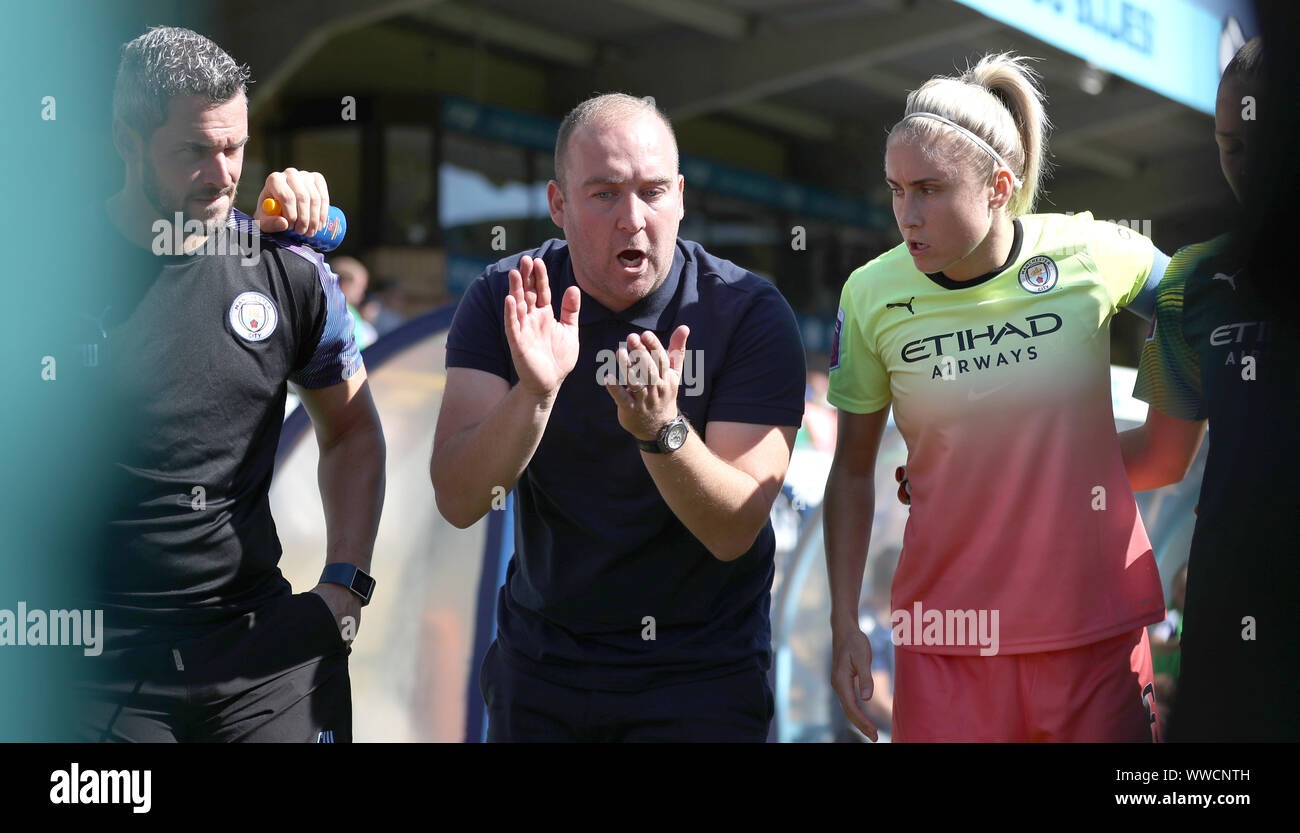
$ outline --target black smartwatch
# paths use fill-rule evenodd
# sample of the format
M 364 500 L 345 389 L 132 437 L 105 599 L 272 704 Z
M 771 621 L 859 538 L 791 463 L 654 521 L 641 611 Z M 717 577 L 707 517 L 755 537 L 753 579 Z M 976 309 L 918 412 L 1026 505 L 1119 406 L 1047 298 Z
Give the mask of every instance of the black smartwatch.
M 352 564 L 339 562 L 327 564 L 322 572 L 320 579 L 320 583 L 332 583 L 341 585 L 347 588 L 355 595 L 361 599 L 362 606 L 368 605 L 373 595 L 376 583 L 369 574 Z
M 648 441 L 637 438 L 637 445 L 643 451 L 650 453 L 668 454 L 677 450 L 684 445 L 689 434 L 689 426 L 685 418 L 679 414 L 676 418 L 670 421 L 661 428 L 656 439 L 652 441 Z

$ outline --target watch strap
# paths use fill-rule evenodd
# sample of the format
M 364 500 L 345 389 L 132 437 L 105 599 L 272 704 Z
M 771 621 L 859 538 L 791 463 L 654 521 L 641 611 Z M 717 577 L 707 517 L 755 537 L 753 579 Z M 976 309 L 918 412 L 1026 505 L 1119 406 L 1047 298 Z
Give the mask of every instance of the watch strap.
M 363 607 L 369 603 L 373 595 L 376 584 L 375 580 L 369 574 L 352 564 L 339 562 L 326 565 L 321 574 L 320 583 L 332 583 L 344 586 L 361 599 Z
M 648 453 L 667 454 L 678 449 L 670 449 L 665 447 L 664 441 L 673 427 L 680 424 L 690 426 L 684 416 L 680 414 L 661 427 L 655 440 L 644 440 L 636 438 L 637 445 L 642 450 Z

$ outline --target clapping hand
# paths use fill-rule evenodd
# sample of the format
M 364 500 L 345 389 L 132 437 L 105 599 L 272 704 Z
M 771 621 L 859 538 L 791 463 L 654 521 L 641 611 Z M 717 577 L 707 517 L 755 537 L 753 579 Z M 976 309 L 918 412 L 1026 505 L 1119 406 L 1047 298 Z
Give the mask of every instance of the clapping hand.
M 563 298 L 559 320 L 554 314 L 545 261 L 524 255 L 518 268 L 509 271 L 509 292 L 505 300 L 505 324 L 507 337 L 519 383 L 529 392 L 539 397 L 552 397 L 576 363 L 579 349 L 578 326 L 581 293 L 577 286 L 568 287 Z
M 619 346 L 617 358 L 620 373 L 628 384 L 622 386 L 612 375 L 603 380 L 607 390 L 618 406 L 619 421 L 623 428 L 639 439 L 652 441 L 658 437 L 659 430 L 679 414 L 677 399 L 685 358 L 685 347 L 690 330 L 686 325 L 681 325 L 671 335 L 669 348 L 665 349 L 656 334 L 650 331 L 628 335 L 625 346 Z

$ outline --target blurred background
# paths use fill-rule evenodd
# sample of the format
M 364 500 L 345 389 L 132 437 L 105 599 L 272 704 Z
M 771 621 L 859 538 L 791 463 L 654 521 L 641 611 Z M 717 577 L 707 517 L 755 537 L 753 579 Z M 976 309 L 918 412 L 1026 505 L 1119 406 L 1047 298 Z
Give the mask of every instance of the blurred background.
M 455 301 L 486 264 L 562 233 L 550 221 L 545 199 L 558 123 L 573 105 L 594 93 L 616 90 L 652 97 L 674 122 L 686 184 L 686 217 L 680 235 L 775 282 L 797 311 L 814 366 L 824 370 L 840 288 L 850 271 L 899 242 L 883 180 L 883 137 L 901 114 L 907 93 L 935 74 L 951 74 L 988 51 L 1012 50 L 1039 58 L 1054 129 L 1049 150 L 1056 167 L 1038 211 L 1079 212 L 1130 224 L 1166 250 L 1217 235 L 1233 199 L 1219 171 L 1211 121 L 1219 69 L 1257 26 L 1250 0 L 550 0 L 372 0 L 287 0 L 273 4 L 242 0 L 211 4 L 151 0 L 123 5 L 135 11 L 118 31 L 122 42 L 152 24 L 191 25 L 252 68 L 250 132 L 239 205 L 248 211 L 264 176 L 289 165 L 325 172 L 333 202 L 349 214 L 348 236 L 336 254 L 357 257 L 370 273 L 365 295 L 379 299 L 390 324 Z M 1121 315 L 1115 325 L 1116 360 L 1134 366 L 1144 327 L 1134 317 Z M 106 143 L 105 166 L 117 177 L 120 165 Z
M 558 122 L 573 105 L 594 93 L 616 90 L 653 98 L 675 123 L 687 188 L 681 236 L 774 281 L 796 309 L 810 353 L 826 354 L 841 286 L 850 271 L 899 242 L 883 181 L 883 136 L 901 114 L 906 94 L 933 75 L 951 73 L 988 51 L 1012 50 L 1038 58 L 1055 127 L 1050 147 L 1057 167 L 1039 211 L 1092 211 L 1096 218 L 1128 221 L 1166 250 L 1216 235 L 1232 197 L 1218 169 L 1211 117 L 1222 52 L 1255 31 L 1250 2 L 1183 0 L 956 2 L 952 0 L 496 0 L 276 3 L 236 0 L 222 4 L 207 33 L 253 70 L 245 183 L 290 164 L 326 172 L 333 201 L 350 214 L 349 234 L 340 252 L 363 260 L 392 311 L 408 317 L 455 300 L 487 263 L 561 233 L 549 220 L 545 198 Z M 1133 366 L 1144 327 L 1129 315 L 1115 323 L 1117 360 Z M 804 247 L 791 246 L 798 226 Z
M 57 1 L 28 12 L 27 42 L 57 44 L 48 63 L 77 62 L 76 124 L 89 164 L 63 175 L 62 188 L 110 194 L 121 185 L 121 164 L 112 149 L 110 95 L 118 48 L 151 25 L 183 25 L 205 33 L 251 70 L 250 131 L 238 206 L 248 212 L 266 174 L 290 165 L 325 173 L 333 203 L 348 213 L 348 237 L 330 259 L 348 294 L 388 440 L 388 495 L 373 566 L 380 588 L 352 655 L 357 739 L 479 741 L 484 731 L 477 666 L 493 634 L 495 592 L 512 549 L 509 507 L 460 532 L 437 514 L 426 468 L 443 383 L 445 331 L 458 297 L 488 263 L 563 233 L 549 219 L 545 198 L 558 122 L 574 104 L 595 93 L 617 90 L 654 98 L 676 128 L 686 186 L 686 216 L 679 234 L 775 283 L 796 311 L 809 358 L 808 407 L 784 496 L 772 513 L 781 543 L 773 608 L 778 704 L 774 740 L 854 740 L 829 691 L 826 581 L 818 508 L 834 440 L 835 415 L 824 399 L 830 340 L 841 287 L 851 271 L 899 242 L 882 175 L 884 135 L 901 114 L 907 93 L 935 74 L 953 74 L 986 52 L 1009 50 L 1038 57 L 1055 129 L 1048 147 L 1056 169 L 1037 210 L 1091 213 L 1147 233 L 1165 252 L 1224 232 L 1232 196 L 1219 170 L 1212 116 L 1218 74 L 1239 45 L 1259 31 L 1249 0 L 550 0 L 295 0 L 206 3 L 148 0 L 103 9 L 76 34 L 67 22 L 82 6 Z M 271 502 L 285 551 L 282 565 L 298 591 L 314 585 L 324 549 L 323 517 L 315 481 L 315 447 L 305 415 L 290 410 Z M 877 625 L 907 513 L 894 497 L 893 466 L 906 460 L 903 443 L 891 426 L 882 454 L 877 521 L 863 594 L 863 630 Z M 1168 590 L 1186 554 L 1200 464 L 1182 485 L 1140 498 Z M 1113 321 L 1116 417 L 1121 428 L 1142 422 L 1145 406 L 1128 398 L 1146 323 L 1125 312 Z

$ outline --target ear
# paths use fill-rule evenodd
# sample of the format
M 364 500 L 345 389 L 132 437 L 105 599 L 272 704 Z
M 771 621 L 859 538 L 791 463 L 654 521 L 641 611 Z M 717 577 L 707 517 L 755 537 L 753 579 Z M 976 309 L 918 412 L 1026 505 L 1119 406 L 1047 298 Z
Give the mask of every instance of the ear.
M 564 215 L 565 203 L 563 193 L 560 186 L 556 180 L 549 180 L 547 187 L 547 197 L 548 205 L 551 217 L 554 223 L 563 230 L 564 227 Z
M 679 223 L 684 217 L 684 176 L 680 174 L 678 176 L 677 186 L 679 194 L 679 213 L 678 218 Z
M 1014 183 L 1011 172 L 1003 166 L 995 172 L 993 182 L 990 188 L 990 197 L 989 206 L 991 210 L 1003 209 L 1008 205 L 1014 193 Z
M 119 119 L 115 119 L 113 123 L 113 137 L 114 145 L 119 156 L 127 167 L 129 174 L 134 175 L 143 161 L 142 156 L 144 151 L 143 142 L 139 134 L 132 128 Z

